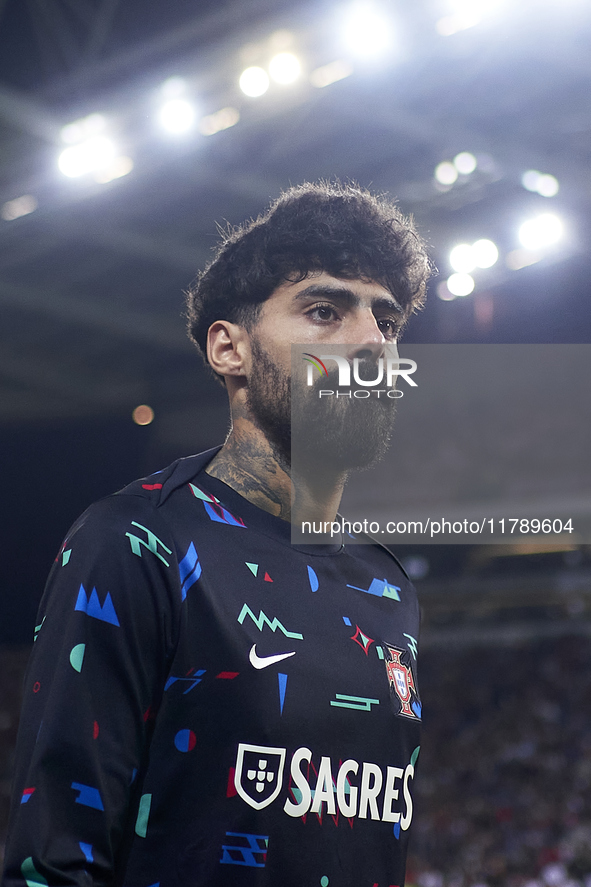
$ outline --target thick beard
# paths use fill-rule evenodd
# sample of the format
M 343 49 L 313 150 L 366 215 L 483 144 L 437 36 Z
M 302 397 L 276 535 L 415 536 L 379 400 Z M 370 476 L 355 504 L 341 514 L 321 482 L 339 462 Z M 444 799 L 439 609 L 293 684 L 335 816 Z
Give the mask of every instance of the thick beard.
M 289 469 L 291 465 L 291 379 L 271 358 L 254 335 L 251 335 L 251 350 L 253 357 L 253 370 L 248 382 L 247 404 L 254 422 L 263 431 L 282 467 Z
M 303 475 L 315 475 L 319 480 L 336 475 L 345 475 L 354 470 L 361 470 L 373 467 L 382 459 L 388 449 L 395 413 L 395 401 L 383 396 L 379 398 L 372 393 L 370 397 L 361 399 L 331 396 L 319 398 L 319 390 L 324 389 L 338 390 L 338 369 L 319 380 L 310 388 L 305 385 L 303 377 L 292 385 L 290 376 L 275 363 L 253 335 L 251 342 L 253 358 L 253 372 L 249 380 L 248 403 L 253 420 L 264 433 L 281 464 Z M 364 378 L 375 376 L 375 365 L 361 362 L 360 375 Z

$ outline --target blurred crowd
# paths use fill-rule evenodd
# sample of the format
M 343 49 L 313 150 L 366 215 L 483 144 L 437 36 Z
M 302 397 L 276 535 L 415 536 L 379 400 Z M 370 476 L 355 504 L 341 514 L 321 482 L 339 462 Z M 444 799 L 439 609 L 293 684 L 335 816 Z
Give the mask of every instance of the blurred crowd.
M 13 647 L 0 647 L 0 872 L 2 867 L 10 801 L 12 769 L 19 714 L 22 697 L 22 685 L 30 648 L 25 646 Z
M 422 657 L 420 676 L 423 697 L 424 729 L 416 791 L 417 805 L 407 882 L 430 887 L 591 887 L 591 642 L 575 637 L 533 643 L 517 648 L 490 647 L 466 650 L 431 650 Z
M 575 637 L 533 643 L 513 648 L 430 649 L 421 656 L 420 675 L 424 719 L 422 745 L 414 793 L 416 803 L 406 884 L 418 887 L 591 887 L 591 642 Z M 27 649 L 0 649 L 0 849 L 6 828 L 11 765 L 22 679 Z

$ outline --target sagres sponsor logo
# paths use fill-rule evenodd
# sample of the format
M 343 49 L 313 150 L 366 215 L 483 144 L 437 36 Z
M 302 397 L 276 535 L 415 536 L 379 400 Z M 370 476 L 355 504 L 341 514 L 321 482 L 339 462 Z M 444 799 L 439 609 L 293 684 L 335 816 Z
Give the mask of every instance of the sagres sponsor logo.
M 339 814 L 348 819 L 359 818 L 395 823 L 395 831 L 409 829 L 413 814 L 411 787 L 419 747 L 415 749 L 408 764 L 402 767 L 388 766 L 383 768 L 374 763 L 357 761 L 353 759 L 335 762 L 328 756 L 315 757 L 308 747 L 299 747 L 291 756 L 287 786 L 287 796 L 283 805 L 284 812 L 291 817 L 305 817 L 308 812 L 315 813 L 321 818 L 324 813 L 334 817 Z M 258 810 L 271 804 L 278 796 L 283 786 L 287 749 L 252 745 L 239 743 L 235 771 L 235 787 L 239 796 L 248 804 Z
M 410 387 L 418 387 L 417 382 L 411 377 L 417 369 L 417 363 L 411 359 L 389 356 L 385 358 L 379 358 L 377 362 L 370 362 L 356 358 L 350 360 L 343 355 L 333 354 L 322 354 L 318 356 L 305 352 L 301 356 L 307 364 L 307 386 L 311 387 L 315 385 L 314 370 L 322 377 L 329 378 L 330 374 L 325 362 L 334 361 L 337 365 L 339 389 L 351 389 L 347 391 L 336 391 L 332 389 L 319 389 L 319 398 L 332 396 L 345 397 L 367 398 L 373 395 L 379 397 L 383 395 L 395 399 L 402 397 L 404 392 L 395 387 L 398 379 L 403 379 Z M 362 366 L 366 370 L 370 367 L 375 378 L 362 378 Z M 354 389 L 353 384 L 362 386 Z
M 266 747 L 239 743 L 235 771 L 235 787 L 238 794 L 246 803 L 258 810 L 268 806 L 278 795 L 282 787 L 286 750 L 281 748 Z

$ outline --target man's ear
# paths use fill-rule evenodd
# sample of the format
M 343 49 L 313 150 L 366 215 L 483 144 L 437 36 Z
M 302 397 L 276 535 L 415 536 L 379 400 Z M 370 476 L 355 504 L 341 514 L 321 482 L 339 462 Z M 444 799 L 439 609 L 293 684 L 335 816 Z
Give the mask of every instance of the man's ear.
M 213 323 L 208 330 L 207 345 L 207 359 L 215 373 L 225 378 L 231 377 L 245 376 L 249 369 L 250 352 L 248 336 L 244 328 L 228 321 L 221 320 Z

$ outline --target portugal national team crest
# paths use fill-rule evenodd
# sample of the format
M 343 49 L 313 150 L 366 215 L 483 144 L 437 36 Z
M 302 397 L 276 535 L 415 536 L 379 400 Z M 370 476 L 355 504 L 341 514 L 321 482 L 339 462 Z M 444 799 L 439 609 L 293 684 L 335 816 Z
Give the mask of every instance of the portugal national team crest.
M 399 715 L 416 720 L 420 720 L 421 714 L 421 705 L 410 665 L 403 663 L 401 658 L 406 651 L 386 645 L 384 645 L 391 658 L 385 660 L 386 668 L 389 682 L 400 704 Z
M 278 795 L 282 787 L 286 750 L 282 748 L 266 747 L 240 743 L 238 749 L 235 770 L 235 787 L 238 794 L 243 800 L 255 809 L 259 810 L 269 805 Z

